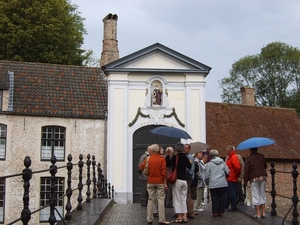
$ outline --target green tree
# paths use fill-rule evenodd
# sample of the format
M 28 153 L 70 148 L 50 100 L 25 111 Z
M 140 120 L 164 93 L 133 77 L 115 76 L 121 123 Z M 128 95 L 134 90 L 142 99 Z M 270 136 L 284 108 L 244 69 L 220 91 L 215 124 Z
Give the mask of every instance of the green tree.
M 85 55 L 86 55 L 86 59 L 83 61 L 83 65 L 89 67 L 100 67 L 100 58 L 97 58 L 92 50 L 91 49 L 87 51 Z
M 81 47 L 83 43 L 83 36 L 86 32 L 83 25 L 83 19 L 77 10 L 77 6 L 70 3 L 69 0 L 0 0 L 0 60 L 35 62 L 74 65 L 82 65 L 83 61 L 88 57 L 85 52 Z
M 290 107 L 294 104 L 290 102 L 300 97 L 299 93 L 300 89 L 299 83 L 300 75 L 300 50 L 281 42 L 273 42 L 262 48 L 260 54 L 249 56 L 245 56 L 233 64 L 230 72 L 230 76 L 222 79 L 219 83 L 223 91 L 221 97 L 224 102 L 233 103 L 237 104 L 241 103 L 240 88 L 246 86 L 255 88 L 255 100 L 257 105 L 263 106 L 286 107 Z

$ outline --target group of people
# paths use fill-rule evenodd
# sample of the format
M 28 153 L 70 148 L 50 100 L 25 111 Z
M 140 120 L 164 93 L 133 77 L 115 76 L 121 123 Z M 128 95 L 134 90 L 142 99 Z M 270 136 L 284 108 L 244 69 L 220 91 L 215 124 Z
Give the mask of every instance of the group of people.
M 141 156 L 138 166 L 138 170 L 143 184 L 141 198 L 141 205 L 147 207 L 147 220 L 148 224 L 152 224 L 154 214 L 159 217 L 159 224 L 170 224 L 165 217 L 165 207 L 173 207 L 175 214 L 173 223 L 187 223 L 188 218 L 194 219 L 198 212 L 205 211 L 202 207 L 205 187 L 209 189 L 212 202 L 212 217 L 222 217 L 225 211 L 237 211 L 238 204 L 243 204 L 244 200 L 242 190 L 242 186 L 250 182 L 252 195 L 252 203 L 256 208 L 255 218 L 265 217 L 265 209 L 266 197 L 265 193 L 266 179 L 266 163 L 263 155 L 258 153 L 256 148 L 250 149 L 250 154 L 245 160 L 238 154 L 236 154 L 234 146 L 227 146 L 226 149 L 227 156 L 225 160 L 219 157 L 219 152 L 215 149 L 208 151 L 198 152 L 193 155 L 190 152 L 192 147 L 188 144 L 177 143 L 174 148 L 168 147 L 165 152 L 161 145 L 156 144 L 150 145 L 144 155 Z M 177 168 L 177 178 L 175 182 L 171 184 L 167 182 L 167 174 L 173 171 Z M 147 177 L 142 173 L 146 166 L 148 171 Z
M 266 171 L 267 165 L 264 156 L 258 152 L 258 148 L 250 148 L 250 154 L 246 157 L 244 162 L 240 155 L 235 153 L 235 146 L 227 146 L 226 149 L 227 156 L 224 162 L 219 156 L 219 152 L 216 150 L 211 150 L 209 154 L 211 158 L 205 169 L 205 176 L 208 181 L 207 183 L 211 194 L 212 202 L 212 213 L 214 217 L 220 216 L 222 217 L 225 210 L 230 211 L 237 211 L 237 204 L 243 204 L 242 186 L 247 187 L 249 181 L 251 186 L 252 203 L 255 207 L 255 213 L 254 217 L 259 218 L 264 218 L 266 214 L 265 208 L 266 200 L 266 196 L 265 191 L 267 174 Z M 242 180 L 245 182 L 242 184 Z

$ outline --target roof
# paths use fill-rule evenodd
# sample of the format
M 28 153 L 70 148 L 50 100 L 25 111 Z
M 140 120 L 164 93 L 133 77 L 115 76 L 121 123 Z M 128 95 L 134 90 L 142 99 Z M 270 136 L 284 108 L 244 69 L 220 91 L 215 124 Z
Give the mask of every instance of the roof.
M 232 145 L 236 147 L 240 142 L 252 137 L 267 137 L 275 140 L 276 144 L 259 148 L 259 152 L 269 159 L 281 159 L 300 160 L 300 121 L 298 115 L 294 109 L 268 107 L 263 107 L 218 103 L 206 102 L 206 143 L 210 145 L 210 149 L 217 149 L 219 152 L 221 157 L 225 157 L 226 155 L 225 149 L 227 145 Z M 249 154 L 249 150 L 237 150 L 238 153 L 245 157 Z
M 168 72 L 177 73 L 199 73 L 207 75 L 211 69 L 211 67 L 199 62 L 184 55 L 165 46 L 159 43 L 154 44 L 133 53 L 105 65 L 102 68 L 105 73 L 110 72 L 151 72 L 170 73 Z M 174 69 L 156 68 L 135 68 L 131 66 L 128 67 L 129 63 L 155 53 L 164 55 L 177 62 L 189 67 L 189 68 Z
M 10 81 L 10 105 L 13 108 L 8 112 L 2 112 L 7 113 L 24 115 L 47 116 L 53 116 L 75 118 L 104 118 L 107 107 L 107 84 L 102 75 L 100 68 L 92 68 L 80 66 L 58 65 L 39 63 L 0 61 L 0 81 L 7 81 L 9 71 L 14 73 Z M 4 82 L 3 87 L 7 84 Z

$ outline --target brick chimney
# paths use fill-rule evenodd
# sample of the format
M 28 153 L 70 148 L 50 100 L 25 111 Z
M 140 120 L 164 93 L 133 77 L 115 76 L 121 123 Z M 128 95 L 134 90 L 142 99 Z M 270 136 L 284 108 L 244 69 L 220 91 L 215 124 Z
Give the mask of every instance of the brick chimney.
M 242 104 L 244 105 L 248 105 L 255 106 L 255 105 L 254 88 L 248 87 L 244 87 L 240 88 L 240 89 L 242 97 Z
M 119 59 L 119 54 L 117 36 L 117 24 L 118 16 L 115 14 L 109 14 L 103 18 L 104 27 L 103 40 L 103 44 L 100 62 L 100 66 L 107 64 L 116 60 Z

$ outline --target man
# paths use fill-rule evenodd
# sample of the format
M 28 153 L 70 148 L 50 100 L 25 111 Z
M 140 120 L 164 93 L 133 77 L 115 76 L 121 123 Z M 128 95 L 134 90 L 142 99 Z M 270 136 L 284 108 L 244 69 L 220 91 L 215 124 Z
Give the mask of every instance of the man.
M 236 154 L 238 157 L 240 164 L 241 168 L 241 172 L 239 178 L 238 177 L 237 188 L 237 202 L 241 205 L 245 204 L 244 203 L 244 198 L 242 188 L 242 180 L 244 176 L 244 162 L 242 156 L 240 154 Z
M 188 189 L 187 192 L 187 208 L 188 214 L 187 212 L 187 217 L 193 219 L 195 218 L 194 207 L 194 200 L 192 199 L 191 184 L 194 178 L 194 171 L 195 169 L 194 158 L 190 152 L 191 151 L 191 147 L 190 144 L 185 144 L 184 147 L 184 152 L 191 164 L 191 168 L 186 170 L 186 176 Z M 196 193 L 193 193 L 193 195 L 196 195 Z M 194 189 L 195 191 L 197 190 L 195 189 Z
M 152 151 L 151 146 L 148 146 L 147 150 L 140 158 L 138 165 L 138 173 L 140 174 L 139 178 L 142 180 L 142 184 L 141 201 L 141 206 L 146 207 L 147 207 L 148 197 L 147 187 L 147 183 L 148 177 L 145 176 L 140 169 L 140 166 L 147 157 L 150 156 Z
M 241 172 L 241 168 L 240 163 L 238 157 L 235 152 L 235 147 L 230 145 L 226 147 L 227 158 L 226 159 L 226 163 L 230 171 L 229 175 L 227 179 L 228 185 L 227 191 L 226 202 L 225 207 L 226 207 L 228 211 L 237 211 L 237 194 L 236 194 L 238 178 L 239 178 Z M 230 204 L 230 209 L 229 207 Z

